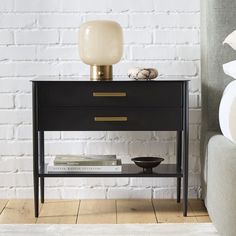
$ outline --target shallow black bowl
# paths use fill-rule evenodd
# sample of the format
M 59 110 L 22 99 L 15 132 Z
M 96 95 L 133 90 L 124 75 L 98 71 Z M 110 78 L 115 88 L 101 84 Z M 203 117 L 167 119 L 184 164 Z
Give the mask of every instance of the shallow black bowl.
M 164 159 L 159 157 L 136 157 L 131 159 L 135 164 L 140 167 L 144 169 L 142 170 L 145 172 L 152 172 L 152 168 L 153 168 L 159 165 Z

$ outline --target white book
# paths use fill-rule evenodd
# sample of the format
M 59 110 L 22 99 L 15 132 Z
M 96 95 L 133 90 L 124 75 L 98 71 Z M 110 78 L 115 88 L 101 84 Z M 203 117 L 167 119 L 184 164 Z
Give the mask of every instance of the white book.
M 64 166 L 60 165 L 54 165 L 53 161 L 48 164 L 47 167 L 47 171 L 50 172 L 87 172 L 121 172 L 122 170 L 121 160 L 119 160 L 118 163 L 118 165 L 112 166 L 67 166 L 69 165 Z

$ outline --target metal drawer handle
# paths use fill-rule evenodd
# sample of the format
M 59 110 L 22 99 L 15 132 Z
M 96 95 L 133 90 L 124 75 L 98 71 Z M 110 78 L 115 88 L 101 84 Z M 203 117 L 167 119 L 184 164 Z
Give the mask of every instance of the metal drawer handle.
M 126 92 L 93 92 L 93 96 L 96 97 L 126 97 Z
M 94 117 L 94 121 L 97 122 L 111 122 L 120 121 L 124 122 L 128 121 L 128 117 L 124 116 L 119 116 L 121 117 L 117 116 L 113 116 L 115 117 Z

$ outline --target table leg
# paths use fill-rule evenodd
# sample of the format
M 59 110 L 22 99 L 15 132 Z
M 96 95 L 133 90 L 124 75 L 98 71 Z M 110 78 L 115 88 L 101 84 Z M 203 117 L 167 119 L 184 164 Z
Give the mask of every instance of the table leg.
M 40 172 L 43 173 L 44 173 L 44 163 L 45 165 L 44 160 L 44 131 L 40 131 L 39 133 L 40 141 Z M 41 199 L 41 203 L 44 203 L 44 177 L 41 176 L 40 179 L 40 189 Z
M 35 84 L 33 84 L 32 91 L 33 95 L 32 93 L 33 102 L 32 100 L 33 108 L 32 107 L 33 126 L 33 178 L 34 184 L 33 182 L 34 188 L 34 201 L 35 213 L 35 217 L 38 217 L 39 213 L 39 180 L 38 175 L 39 177 L 38 158 L 38 138 L 37 119 L 37 115 L 36 110 L 37 112 L 36 93 L 36 88 Z
M 177 160 L 177 172 L 179 173 L 181 172 L 182 160 L 182 131 L 177 131 Z M 177 177 L 177 202 L 180 203 L 181 193 L 181 177 Z
M 188 164 L 189 154 L 189 100 L 188 89 L 188 85 L 186 82 L 185 88 L 184 115 L 184 132 L 183 136 L 184 142 L 183 141 L 184 146 L 183 151 L 183 191 L 183 215 L 186 216 L 187 216 L 188 206 L 188 172 L 189 166 L 188 168 L 189 162 Z

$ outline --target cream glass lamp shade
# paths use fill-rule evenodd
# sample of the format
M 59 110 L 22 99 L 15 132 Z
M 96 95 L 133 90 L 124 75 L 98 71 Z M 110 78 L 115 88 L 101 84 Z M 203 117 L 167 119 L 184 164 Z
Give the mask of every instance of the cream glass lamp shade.
M 123 51 L 123 38 L 122 29 L 119 24 L 113 21 L 104 21 L 100 20 L 98 21 L 90 21 L 85 23 L 81 25 L 79 33 L 79 53 L 81 58 L 83 62 L 91 66 L 91 76 L 90 74 L 92 80 L 107 80 L 112 79 L 112 65 L 118 63 L 122 57 Z

